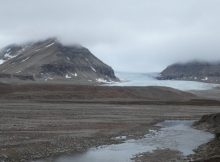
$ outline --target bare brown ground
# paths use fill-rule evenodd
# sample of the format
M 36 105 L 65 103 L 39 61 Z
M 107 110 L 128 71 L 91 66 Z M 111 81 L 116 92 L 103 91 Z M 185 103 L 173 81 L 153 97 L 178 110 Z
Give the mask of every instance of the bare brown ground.
M 157 121 L 167 119 L 198 119 L 201 115 L 219 111 L 219 107 L 214 106 L 210 107 L 202 106 L 171 106 L 165 105 L 161 106 L 149 105 L 116 105 L 94 104 L 63 104 L 39 103 L 12 101 L 10 103 L 6 102 L 1 102 L 0 111 L 0 155 L 4 158 L 10 161 L 18 161 L 45 157 L 65 152 L 85 151 L 88 147 L 115 142 L 109 139 L 114 136 L 123 135 L 140 135 L 150 127 Z
M 88 94 L 91 96 L 93 91 L 94 96 L 105 96 L 99 100 L 89 97 L 83 102 L 82 98 L 88 89 L 81 94 L 74 98 L 81 90 L 71 92 L 71 90 L 60 87 L 56 90 L 52 88 L 51 90 L 38 87 L 11 87 L 3 86 L 4 90 L 1 94 L 0 99 L 0 160 L 20 162 L 18 161 L 25 161 L 57 155 L 65 153 L 72 153 L 84 151 L 91 147 L 118 142 L 111 139 L 113 137 L 121 135 L 126 135 L 132 138 L 139 137 L 146 133 L 149 128 L 153 126 L 156 122 L 167 119 L 199 119 L 202 115 L 211 113 L 220 112 L 218 102 L 211 106 L 206 104 L 206 101 L 191 105 L 190 99 L 195 97 L 195 96 L 170 89 L 160 90 L 156 89 L 148 89 L 149 93 L 144 92 L 139 89 L 128 89 L 106 88 L 111 90 L 106 95 L 106 91 L 98 89 L 98 92 L 90 89 Z M 146 96 L 153 98 L 152 96 L 157 95 L 163 96 L 163 93 L 168 95 L 162 99 L 169 99 L 169 103 L 165 102 L 162 105 L 159 100 L 155 100 L 153 103 L 148 101 Z M 115 97 L 116 92 L 121 95 L 120 99 Z M 130 104 L 132 96 L 135 102 Z M 182 95 L 184 96 L 184 100 L 180 100 Z M 171 102 L 170 98 L 176 99 Z M 113 89 L 115 94 L 112 94 Z M 138 99 L 142 96 L 141 100 Z M 179 98 L 178 100 L 175 95 Z

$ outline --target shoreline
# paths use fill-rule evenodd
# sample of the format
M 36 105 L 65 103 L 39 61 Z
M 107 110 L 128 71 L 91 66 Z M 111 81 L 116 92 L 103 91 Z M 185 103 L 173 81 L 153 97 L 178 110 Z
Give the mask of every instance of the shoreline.
M 96 144 L 95 146 L 90 146 L 84 150 L 79 152 L 67 152 L 58 154 L 54 156 L 48 157 L 43 157 L 40 159 L 33 159 L 33 161 L 31 162 L 43 162 L 47 161 L 48 162 L 53 161 L 59 158 L 66 157 L 71 157 L 75 155 L 73 154 L 79 155 L 77 154 L 82 154 L 93 148 L 98 148 L 104 146 L 108 146 L 114 144 L 120 144 L 127 140 L 141 139 L 142 138 L 147 134 L 148 134 L 150 130 L 159 130 L 164 127 L 156 125 L 164 121 L 159 121 L 156 122 L 146 129 L 147 128 L 143 126 L 135 130 L 138 130 L 138 132 L 130 131 L 125 132 L 118 137 L 122 137 L 126 136 L 126 139 L 119 139 L 121 138 L 116 139 L 116 137 L 109 137 L 109 139 L 102 144 L 103 143 L 99 143 L 99 145 Z M 195 157 L 200 155 L 201 153 L 198 151 L 194 152 L 194 153 L 187 156 L 184 156 L 181 151 L 162 148 L 158 148 L 154 150 L 152 151 L 154 152 L 141 152 L 138 154 L 134 155 L 134 157 L 130 159 L 135 162 L 142 162 L 149 161 L 149 160 L 153 162 L 155 161 L 157 162 L 172 161 L 184 162 L 191 161 L 196 161 Z M 211 139 L 210 141 L 199 146 L 194 150 L 199 150 L 200 146 L 206 145 L 214 140 L 215 139 Z M 132 133 L 138 133 L 138 135 L 136 134 L 129 134 Z M 180 119 L 184 121 L 186 120 L 182 119 Z M 191 127 L 193 128 L 193 124 Z M 179 121 L 178 119 L 175 120 Z M 100 140 L 95 140 L 98 141 Z
M 68 152 L 60 153 L 53 155 L 50 157 L 43 157 L 39 159 L 33 159 L 33 162 L 49 161 L 51 161 L 51 162 L 55 159 L 64 156 L 71 156 L 75 154 L 79 154 L 84 153 L 90 149 L 93 148 L 97 148 L 102 146 L 106 146 L 114 144 L 119 144 L 124 142 L 124 139 L 117 139 L 115 138 L 124 136 L 129 137 L 125 140 L 132 139 L 136 139 L 143 138 L 143 137 L 148 131 L 150 129 L 154 127 L 154 123 L 152 126 L 148 126 L 147 128 L 144 126 L 138 127 L 140 128 L 134 128 L 138 131 L 133 131 L 133 129 L 125 131 L 119 134 L 110 136 L 108 137 L 98 137 L 94 138 L 95 140 L 95 142 L 90 145 L 82 150 L 75 152 L 72 151 Z M 155 123 L 157 123 L 156 121 Z
M 44 160 L 50 161 L 52 162 L 55 158 L 66 155 L 72 155 L 85 152 L 89 149 L 92 148 L 99 147 L 104 145 L 108 145 L 115 144 L 123 143 L 124 140 L 116 139 L 116 137 L 125 136 L 129 137 L 126 139 L 137 139 L 141 138 L 151 129 L 155 128 L 155 124 L 159 122 L 161 122 L 161 120 L 157 120 L 150 124 L 143 124 L 136 127 L 125 130 L 116 134 L 114 134 L 106 136 L 95 134 L 95 136 L 94 137 L 86 138 L 88 137 L 79 138 L 69 139 L 68 143 L 62 141 L 65 146 L 65 148 L 67 149 L 58 151 L 59 150 L 54 150 L 51 152 L 49 152 L 49 148 L 43 150 L 47 152 L 45 152 L 41 155 L 33 152 L 35 155 L 25 157 L 22 155 L 17 155 L 17 158 L 12 157 L 12 159 L 10 159 L 1 152 L 0 156 L 0 160 L 3 160 L 4 162 L 8 162 L 27 161 L 36 162 Z M 71 147 L 71 146 L 75 144 L 78 146 Z M 1 151 L 3 149 L 1 148 L 0 148 Z

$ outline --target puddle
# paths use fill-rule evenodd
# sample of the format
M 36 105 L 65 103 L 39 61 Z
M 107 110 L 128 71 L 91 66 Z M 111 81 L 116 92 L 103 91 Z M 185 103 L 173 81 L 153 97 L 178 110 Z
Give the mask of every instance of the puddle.
M 193 121 L 173 120 L 168 120 L 156 125 L 163 127 L 157 131 L 153 130 L 150 131 L 148 135 L 147 133 L 144 138 L 136 140 L 127 140 L 121 144 L 116 144 L 103 146 L 96 148 L 92 148 L 88 150 L 88 151 L 84 153 L 71 156 L 62 156 L 52 160 L 52 161 L 57 162 L 132 162 L 131 158 L 140 153 L 147 152 L 151 152 L 157 148 L 161 149 L 165 149 L 165 148 L 173 150 L 177 150 L 183 153 L 185 156 L 193 153 L 193 150 L 197 148 L 200 145 L 206 143 L 211 140 L 215 136 L 213 134 L 195 129 L 191 127 Z M 39 162 L 47 162 L 47 159 L 42 161 L 36 161 Z

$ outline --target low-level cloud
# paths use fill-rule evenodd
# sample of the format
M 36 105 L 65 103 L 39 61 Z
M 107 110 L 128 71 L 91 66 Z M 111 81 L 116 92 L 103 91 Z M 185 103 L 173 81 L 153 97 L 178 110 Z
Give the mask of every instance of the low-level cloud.
M 219 8 L 220 4 L 220 0 L 137 0 L 41 0 L 0 0 L 0 46 L 2 47 L 11 43 L 18 43 L 31 40 L 43 39 L 56 36 L 65 43 L 71 44 L 77 43 L 87 47 L 98 57 L 117 70 L 124 71 L 133 71 L 146 72 L 159 71 L 168 65 L 175 62 L 183 62 L 197 59 L 201 60 L 214 61 L 220 60 L 220 49 L 219 45 L 220 39 L 220 20 L 219 18 L 220 12 Z

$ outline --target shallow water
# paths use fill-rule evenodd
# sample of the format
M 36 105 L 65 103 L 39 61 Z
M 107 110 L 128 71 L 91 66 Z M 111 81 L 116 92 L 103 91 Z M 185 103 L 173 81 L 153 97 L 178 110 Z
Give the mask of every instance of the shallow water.
M 70 156 L 62 156 L 52 160 L 55 162 L 131 162 L 131 158 L 140 153 L 147 152 L 151 152 L 158 148 L 162 149 L 166 148 L 179 151 L 183 153 L 183 155 L 188 155 L 193 153 L 193 149 L 197 148 L 200 145 L 206 143 L 214 137 L 212 134 L 192 128 L 191 125 L 193 121 L 169 120 L 171 121 L 165 121 L 156 125 L 163 127 L 158 130 L 151 130 L 149 134 L 146 134 L 144 138 L 136 140 L 126 140 L 123 144 L 118 144 L 103 146 L 96 148 L 91 148 L 86 152 L 81 154 Z M 37 161 L 40 162 L 47 162 L 45 161 Z
M 154 78 L 159 74 L 155 73 L 130 73 L 120 72 L 116 72 L 116 75 L 122 82 L 110 84 L 113 86 L 165 86 L 170 87 L 181 90 L 206 90 L 211 89 L 218 86 L 217 84 L 206 83 L 193 81 L 185 81 L 167 80 L 158 80 Z

